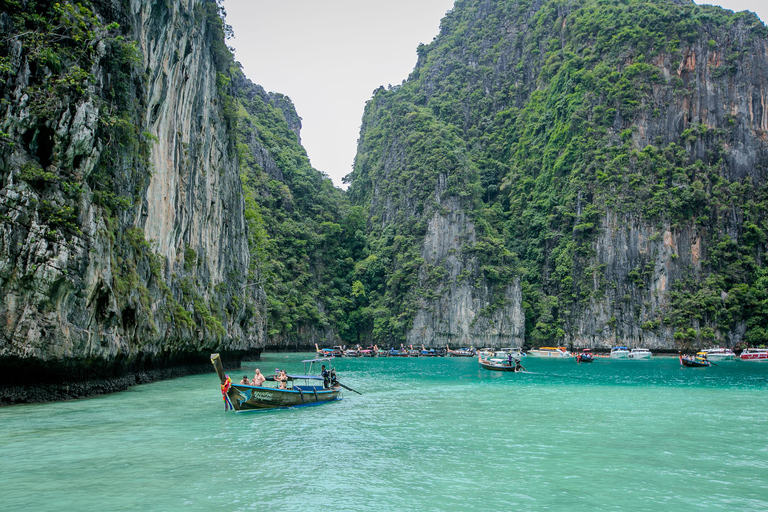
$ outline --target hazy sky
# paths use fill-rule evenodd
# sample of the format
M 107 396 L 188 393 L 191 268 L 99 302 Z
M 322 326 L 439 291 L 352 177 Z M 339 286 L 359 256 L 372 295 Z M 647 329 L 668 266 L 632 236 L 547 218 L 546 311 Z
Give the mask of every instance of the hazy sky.
M 429 43 L 438 34 L 440 20 L 453 5 L 452 0 L 225 0 L 228 23 L 234 27 L 235 37 L 227 43 L 236 48 L 236 59 L 242 63 L 246 76 L 267 90 L 283 93 L 292 99 L 302 120 L 302 142 L 314 167 L 330 176 L 337 186 L 342 186 L 342 177 L 351 172 L 364 105 L 377 87 L 400 84 L 414 68 L 416 61 L 416 49 L 419 43 Z M 768 0 L 721 0 L 696 3 L 714 4 L 733 10 L 752 10 L 765 22 L 768 18 Z

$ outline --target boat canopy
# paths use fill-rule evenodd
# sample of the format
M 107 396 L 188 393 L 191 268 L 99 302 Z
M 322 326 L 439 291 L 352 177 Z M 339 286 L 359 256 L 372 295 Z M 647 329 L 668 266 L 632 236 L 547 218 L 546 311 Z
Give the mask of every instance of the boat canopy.
M 323 380 L 323 376 L 307 375 L 288 375 L 286 376 L 290 379 L 297 380 Z
M 311 363 L 323 361 L 330 361 L 333 359 L 329 358 L 317 358 L 315 359 L 303 360 L 300 362 L 305 363 Z

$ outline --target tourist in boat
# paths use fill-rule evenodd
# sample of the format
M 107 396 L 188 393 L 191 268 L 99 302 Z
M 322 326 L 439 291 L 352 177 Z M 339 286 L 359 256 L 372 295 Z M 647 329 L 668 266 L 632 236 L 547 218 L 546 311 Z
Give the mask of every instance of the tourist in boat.
M 325 366 L 326 365 L 322 365 L 321 372 L 321 374 L 323 378 L 323 385 L 324 389 L 328 389 L 329 387 L 330 379 L 330 375 L 328 371 Z
M 260 386 L 265 382 L 266 378 L 261 373 L 258 367 L 255 371 L 255 375 L 253 380 L 252 383 L 253 386 Z
M 279 384 L 279 389 L 287 389 L 287 375 L 285 371 L 284 370 L 280 370 L 275 378 L 276 382 L 277 380 Z
M 242 380 L 241 380 L 240 384 L 246 385 L 250 385 L 251 383 L 247 376 L 248 375 L 244 375 Z

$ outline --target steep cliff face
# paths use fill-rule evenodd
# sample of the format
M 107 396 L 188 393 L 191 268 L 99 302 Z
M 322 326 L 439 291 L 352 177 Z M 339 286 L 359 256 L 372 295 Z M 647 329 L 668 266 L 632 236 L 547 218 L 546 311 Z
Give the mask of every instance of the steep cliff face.
M 751 13 L 737 13 L 684 1 L 620 1 L 460 0 L 443 21 L 440 34 L 430 45 L 419 47 L 419 62 L 403 86 L 377 91 L 366 109 L 355 168 L 349 178 L 351 199 L 369 208 L 371 237 L 395 245 L 394 254 L 380 251 L 386 262 L 384 299 L 376 302 L 395 325 L 416 326 L 409 339 L 438 330 L 463 310 L 438 303 L 471 303 L 487 289 L 491 293 L 482 312 L 488 320 L 517 300 L 524 313 L 526 343 L 537 345 L 559 342 L 601 348 L 619 342 L 671 350 L 714 343 L 754 343 L 764 337 L 768 325 L 763 260 L 768 224 L 766 205 L 768 44 L 766 27 Z M 448 258 L 430 260 L 428 247 L 436 240 L 455 240 L 451 231 L 466 233 Z M 474 281 L 464 290 L 452 259 L 458 252 Z M 386 297 L 414 295 L 406 311 Z M 441 204 L 454 197 L 467 221 Z M 398 234 L 420 248 L 418 254 L 396 243 Z M 510 319 L 519 331 L 522 314 L 507 314 Z M 445 321 L 434 321 L 434 311 L 446 311 Z
M 464 254 L 464 247 L 471 247 L 477 242 L 475 226 L 460 207 L 456 197 L 450 197 L 442 205 L 446 211 L 434 213 L 429 222 L 421 249 L 424 266 L 420 271 L 418 287 L 433 288 L 420 304 L 406 338 L 409 345 L 439 347 L 446 345 L 496 347 L 522 346 L 524 339 L 524 321 L 519 280 L 515 280 L 502 291 L 500 303 L 493 303 L 494 297 L 487 282 L 476 277 L 480 274 L 477 256 Z M 438 270 L 439 279 L 431 279 L 426 274 L 428 268 Z
M 250 262 L 243 198 L 226 93 L 226 70 L 232 60 L 223 59 L 223 26 L 215 3 L 204 0 L 186 0 L 178 2 L 13 3 L 0 17 L 3 33 L 1 94 L 3 105 L 0 150 L 0 296 L 0 361 L 3 367 L 1 384 L 111 377 L 132 371 L 198 362 L 210 349 L 241 353 L 264 346 L 263 299 L 259 299 L 258 272 Z M 30 374 L 36 368 L 46 369 L 42 374 Z

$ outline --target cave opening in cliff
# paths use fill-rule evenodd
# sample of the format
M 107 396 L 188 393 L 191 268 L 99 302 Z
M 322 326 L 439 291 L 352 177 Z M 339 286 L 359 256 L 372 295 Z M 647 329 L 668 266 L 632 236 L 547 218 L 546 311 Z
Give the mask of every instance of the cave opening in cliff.
M 36 128 L 32 128 L 28 130 L 23 134 L 22 139 L 29 150 L 30 154 L 34 155 L 42 167 L 44 169 L 51 165 L 54 146 L 54 131 L 47 127 L 43 126 Z

